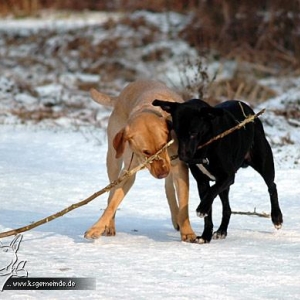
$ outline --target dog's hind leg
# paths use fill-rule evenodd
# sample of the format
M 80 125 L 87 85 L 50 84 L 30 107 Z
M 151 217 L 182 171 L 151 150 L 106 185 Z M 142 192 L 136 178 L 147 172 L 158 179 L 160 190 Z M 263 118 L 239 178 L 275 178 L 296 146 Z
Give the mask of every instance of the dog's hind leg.
M 252 147 L 250 157 L 250 161 L 249 165 L 253 167 L 263 178 L 267 186 L 270 197 L 271 207 L 271 215 L 272 221 L 276 229 L 280 229 L 282 227 L 283 219 L 282 213 L 279 205 L 277 189 L 276 185 L 274 181 L 275 176 L 275 172 L 273 156 L 271 148 L 268 142 L 265 137 L 261 132 L 257 132 L 254 146 Z
M 213 237 L 213 239 L 222 239 L 226 238 L 227 234 L 227 230 L 231 215 L 231 210 L 229 202 L 229 188 L 220 193 L 219 196 L 221 200 L 222 204 L 222 220 L 220 226 L 216 232 L 214 232 Z

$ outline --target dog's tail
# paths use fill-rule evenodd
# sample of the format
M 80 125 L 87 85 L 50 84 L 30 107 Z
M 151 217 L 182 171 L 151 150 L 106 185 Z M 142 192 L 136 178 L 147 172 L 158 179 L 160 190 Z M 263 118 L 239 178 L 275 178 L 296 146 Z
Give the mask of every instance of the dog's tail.
M 97 89 L 92 88 L 90 91 L 91 98 L 96 102 L 102 105 L 106 106 L 110 106 L 114 107 L 116 99 L 116 97 L 111 97 L 96 90 Z

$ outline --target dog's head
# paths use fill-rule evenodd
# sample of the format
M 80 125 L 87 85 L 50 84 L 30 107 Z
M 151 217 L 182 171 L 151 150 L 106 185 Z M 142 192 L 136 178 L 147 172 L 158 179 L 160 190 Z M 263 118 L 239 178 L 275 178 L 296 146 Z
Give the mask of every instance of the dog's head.
M 126 127 L 117 133 L 113 141 L 113 145 L 116 151 L 116 158 L 122 157 L 127 143 L 134 154 L 140 163 L 144 161 L 147 158 L 153 155 L 167 143 L 169 138 L 169 131 L 168 122 L 163 118 L 151 113 L 143 113 L 129 121 Z M 152 175 L 156 178 L 163 178 L 167 177 L 170 171 L 170 159 L 167 150 L 164 150 L 159 156 L 159 157 L 150 164 L 146 165 Z
M 188 163 L 197 163 L 198 159 L 200 163 L 206 156 L 205 154 L 206 149 L 201 150 L 201 155 L 197 149 L 200 145 L 208 141 L 212 136 L 212 130 L 213 124 L 217 122 L 217 118 L 223 114 L 223 110 L 209 106 L 206 102 L 198 99 L 193 99 L 183 103 L 168 102 L 160 100 L 155 100 L 153 103 L 154 106 L 160 106 L 165 111 L 171 114 L 172 118 L 172 127 L 176 134 L 178 141 L 178 154 L 180 159 Z

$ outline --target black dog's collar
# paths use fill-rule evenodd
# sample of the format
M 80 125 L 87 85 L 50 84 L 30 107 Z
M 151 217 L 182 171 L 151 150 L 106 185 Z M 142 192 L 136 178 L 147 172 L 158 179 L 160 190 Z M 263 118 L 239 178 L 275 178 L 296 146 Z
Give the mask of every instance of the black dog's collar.
M 191 164 L 196 164 L 209 165 L 209 163 L 210 163 L 208 158 L 202 158 L 200 159 L 192 159 L 187 162 L 187 163 L 193 165 Z
M 209 177 L 212 181 L 216 181 L 216 177 L 208 171 L 204 165 L 205 164 L 197 164 L 197 166 L 202 173 Z
M 190 164 L 196 164 L 209 165 L 209 159 L 207 158 L 203 158 L 205 159 L 199 160 L 197 159 L 189 161 L 189 162 L 186 163 Z M 178 155 L 173 155 L 169 157 L 171 158 L 169 159 L 174 160 L 176 159 L 180 156 Z

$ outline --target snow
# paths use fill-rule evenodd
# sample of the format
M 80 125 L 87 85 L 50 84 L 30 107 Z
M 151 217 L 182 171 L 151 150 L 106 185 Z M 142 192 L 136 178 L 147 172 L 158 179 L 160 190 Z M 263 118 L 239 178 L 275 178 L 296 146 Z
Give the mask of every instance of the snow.
M 60 218 L 25 233 L 18 253 L 19 259 L 27 261 L 26 268 L 30 277 L 96 277 L 96 291 L 3 291 L 5 299 L 100 299 L 115 299 L 121 297 L 128 299 L 195 299 L 200 297 L 204 299 L 293 299 L 300 297 L 300 285 L 297 279 L 300 274 L 300 221 L 298 215 L 299 206 L 298 202 L 300 170 L 282 166 L 277 172 L 276 180 L 285 222 L 281 230 L 275 230 L 269 219 L 237 215 L 232 216 L 228 236 L 225 240 L 214 240 L 208 245 L 189 244 L 180 241 L 180 234 L 173 229 L 163 187 L 163 181 L 154 179 L 145 170 L 138 173 L 136 182 L 117 212 L 117 235 L 113 237 L 103 237 L 93 242 L 83 239 L 83 232 L 98 219 L 106 204 L 106 195 Z M 91 134 L 72 130 L 37 129 L 32 127 L 7 125 L 0 127 L 0 177 L 1 195 L 0 232 L 22 226 L 43 218 L 87 197 L 108 184 L 105 163 L 106 143 L 100 145 Z M 269 202 L 266 187 L 259 176 L 251 169 L 243 169 L 237 175 L 236 182 L 231 190 L 231 204 L 234 211 L 253 211 L 254 206 L 259 211 L 269 212 Z M 198 218 L 194 212 L 199 200 L 193 180 L 191 180 L 190 211 L 192 226 L 199 235 L 202 231 L 203 220 Z M 220 205 L 217 199 L 214 206 L 214 221 L 217 228 L 220 218 Z M 13 237 L 2 239 L 2 244 L 8 244 Z M 100 139 L 101 132 L 94 132 Z
M 265 85 L 276 88 L 278 96 L 257 106 L 254 111 L 268 108 L 261 118 L 268 138 L 273 148 L 276 171 L 276 180 L 284 221 L 282 230 L 275 230 L 270 219 L 252 216 L 232 215 L 227 238 L 202 245 L 181 242 L 179 233 L 174 231 L 164 193 L 164 182 L 153 178 L 147 171 L 138 172 L 135 184 L 120 206 L 116 217 L 117 235 L 113 237 L 103 237 L 94 241 L 85 240 L 82 235 L 101 215 L 106 206 L 107 195 L 103 195 L 90 203 L 46 224 L 24 233 L 18 253 L 19 261 L 25 260 L 28 277 L 90 277 L 96 279 L 96 290 L 78 291 L 0 291 L 0 297 L 6 299 L 226 299 L 300 299 L 300 225 L 299 212 L 300 176 L 300 151 L 299 120 L 275 114 L 277 110 L 284 111 L 299 106 L 300 93 L 298 77 L 281 79 L 269 78 L 264 80 Z M 107 146 L 105 128 L 110 110 L 98 106 L 88 98 L 88 93 L 75 88 L 78 82 L 96 84 L 102 77 L 98 74 L 90 74 L 74 67 L 75 71 L 62 68 L 57 61 L 45 52 L 37 55 L 51 65 L 59 67 L 55 72 L 49 72 L 41 65 L 33 65 L 34 71 L 29 72 L 25 67 L 15 63 L 15 59 L 27 54 L 37 46 L 33 43 L 19 48 L 15 46 L 10 49 L 7 60 L 1 62 L 2 72 L 0 76 L 0 232 L 27 225 L 86 198 L 108 184 L 105 162 Z M 168 44 L 160 35 L 156 43 L 132 49 L 118 60 L 122 66 L 134 65 L 137 74 L 156 75 L 161 79 L 177 86 L 182 80 L 178 72 L 182 64 L 182 57 L 188 52 L 193 59 L 197 53 L 182 41 L 171 40 Z M 230 194 L 231 206 L 234 211 L 245 211 L 270 212 L 270 204 L 266 186 L 257 173 L 248 168 L 239 170 Z M 67 32 L 74 20 L 67 25 L 51 20 L 42 24 L 34 20 L 1 20 L 1 31 L 10 33 L 22 29 L 19 34 L 28 35 L 44 26 Z M 187 20 L 177 14 L 162 17 L 154 14 L 141 12 L 132 17 L 144 16 L 154 24 L 161 23 L 164 33 L 169 33 L 167 26 L 171 26 L 174 34 Z M 10 112 L 18 109 L 32 112 L 43 107 L 52 107 L 54 113 L 64 112 L 66 104 L 70 110 L 56 119 L 46 118 L 38 123 L 31 119 L 26 120 Z M 192 226 L 199 236 L 203 228 L 203 220 L 196 216 L 195 210 L 199 203 L 195 182 L 191 176 L 190 201 L 190 217 Z M 172 60 L 147 64 L 140 58 L 156 49 L 167 48 L 173 53 Z M 235 63 L 223 63 L 220 78 L 228 78 L 234 73 Z M 221 202 L 216 198 L 213 211 L 215 229 L 219 225 L 221 214 Z M 78 27 L 104 22 L 102 18 L 95 16 L 76 23 Z M 124 79 L 117 78 L 106 89 L 115 93 L 124 85 Z M 102 39 L 111 33 L 98 29 L 95 33 L 94 41 Z M 48 45 L 52 47 L 63 42 L 54 34 Z M 207 69 L 213 73 L 220 68 L 220 63 L 214 63 Z M 9 245 L 13 237 L 1 239 L 2 244 Z M 7 53 L 3 47 L 1 55 Z
M 35 18 L 15 19 L 6 18 L 1 20 L 1 30 L 10 31 L 14 31 L 21 35 L 30 32 L 42 30 L 46 28 L 55 28 L 58 30 L 66 30 L 70 29 L 79 28 L 89 25 L 93 25 L 105 22 L 109 18 L 117 20 L 122 14 L 103 12 L 92 12 L 88 11 L 77 14 L 74 12 L 68 14 L 67 11 L 65 14 L 53 11 L 49 13 L 46 9 L 39 18 Z

